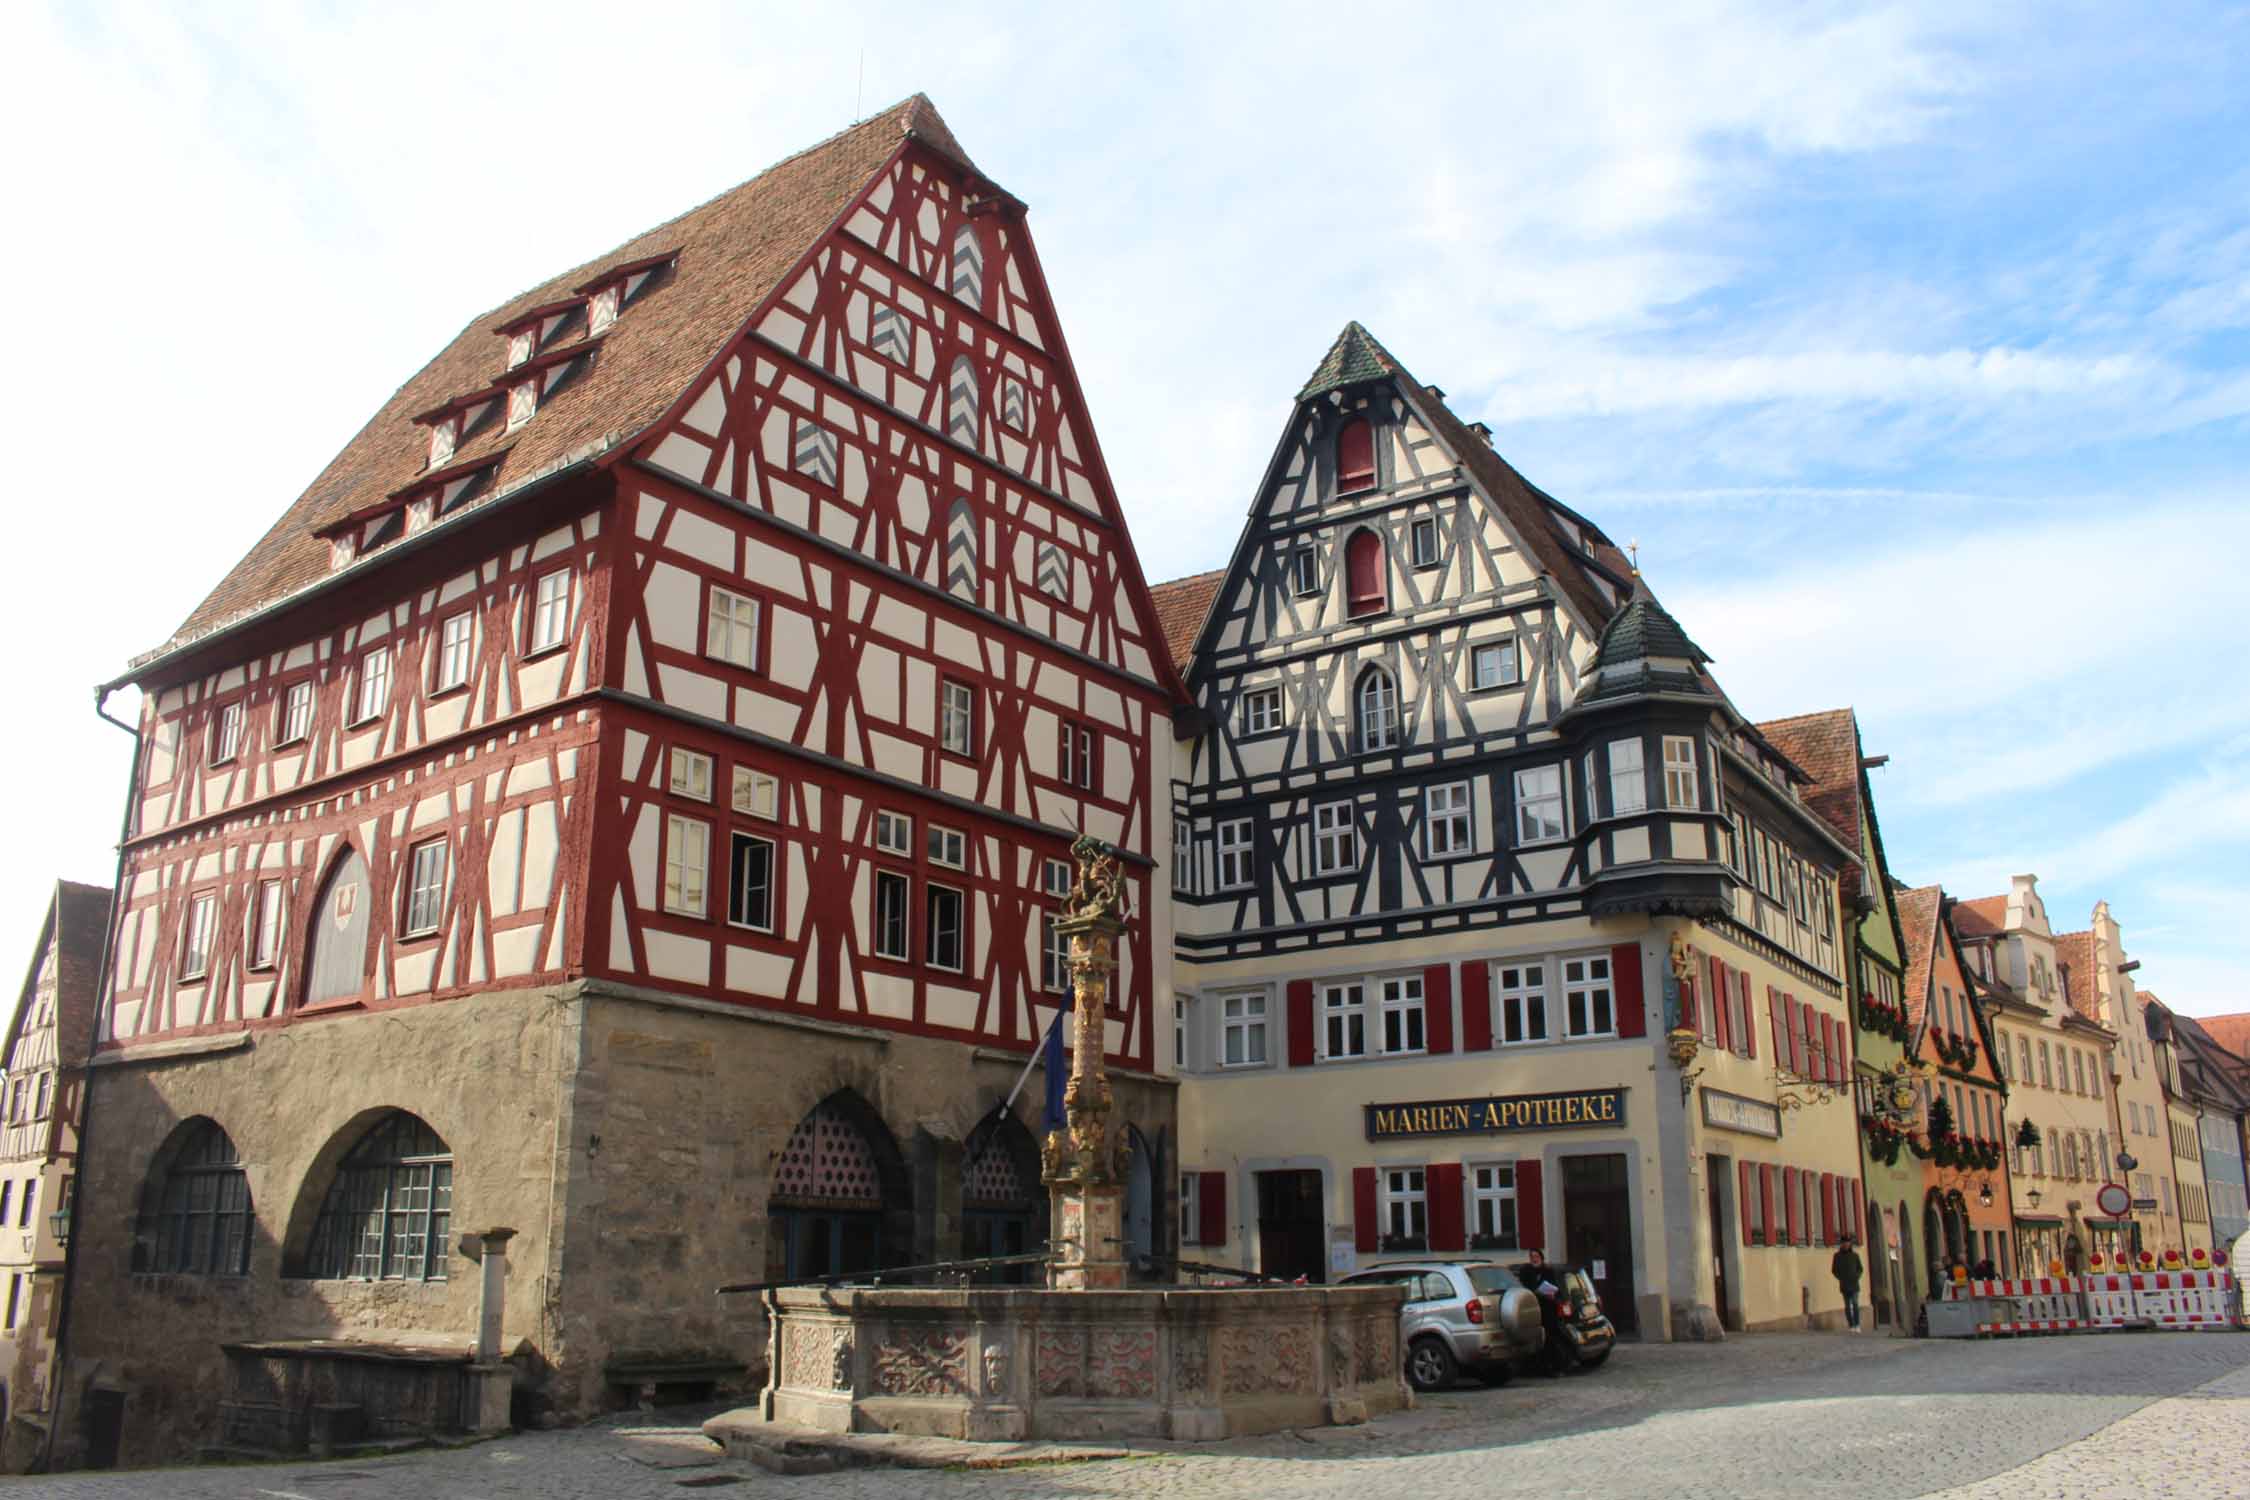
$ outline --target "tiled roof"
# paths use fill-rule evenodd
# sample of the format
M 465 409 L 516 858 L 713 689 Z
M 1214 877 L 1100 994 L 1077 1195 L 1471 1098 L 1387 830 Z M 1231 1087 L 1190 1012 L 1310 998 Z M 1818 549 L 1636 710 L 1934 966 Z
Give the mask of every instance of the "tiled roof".
M 1998 936 L 2004 933 L 2008 896 L 2004 894 L 1956 902 L 1953 918 L 1956 933 L 1964 939 Z
M 1357 320 L 1348 322 L 1298 395 L 1298 401 L 1365 381 L 1383 378 L 1396 371 L 1396 363 Z
M 2064 979 L 2065 996 L 2072 1011 L 2095 1024 L 2102 1024 L 2099 1001 L 2095 991 L 2097 972 L 2092 931 L 2086 930 L 2056 936 L 2054 940 L 2058 965 L 2065 970 Z
M 58 1056 L 66 1066 L 82 1062 L 90 1052 L 96 1017 L 101 964 L 107 940 L 111 893 L 109 889 L 58 879 L 41 928 L 40 938 L 0 1048 L 0 1063 L 4 1061 L 29 1010 L 40 956 L 51 941 L 55 952 Z
M 1708 662 L 1711 658 L 1690 640 L 1674 618 L 1653 598 L 1644 581 L 1636 577 L 1631 597 L 1602 630 L 1594 661 L 1595 668 L 1651 658 L 1681 659 L 1697 663 Z
M 1200 630 L 1211 604 L 1228 571 L 1222 568 L 1153 585 L 1149 591 L 1176 667 L 1185 675 Z
M 1940 886 L 1932 885 L 1899 892 L 1894 900 L 1905 944 L 1905 1006 L 1910 1025 L 1918 1030 L 1922 1026 L 1928 1003 L 1936 942 L 1936 928 L 1942 893 Z
M 398 389 L 180 627 L 168 647 L 178 645 L 328 576 L 330 552 L 315 532 L 412 484 L 426 471 L 429 432 L 411 419 L 492 384 L 505 365 L 505 345 L 494 329 L 543 305 L 563 300 L 613 268 L 676 251 L 676 272 L 623 310 L 581 375 L 545 399 L 531 421 L 510 435 L 498 421 L 464 442 L 448 469 L 505 451 L 488 498 L 606 442 L 627 442 L 668 410 L 906 137 L 911 137 L 975 171 L 927 97 L 915 95 L 586 264 L 573 267 L 470 320 L 449 346 Z
M 1847 707 L 1760 723 L 1755 727 L 1777 749 L 1811 778 L 1812 785 L 1802 798 L 1847 845 L 1857 849 L 1861 842 L 1861 746 L 1853 711 Z
M 2201 1026 L 2219 1046 L 2241 1058 L 2250 1060 L 2250 1012 L 2198 1018 Z

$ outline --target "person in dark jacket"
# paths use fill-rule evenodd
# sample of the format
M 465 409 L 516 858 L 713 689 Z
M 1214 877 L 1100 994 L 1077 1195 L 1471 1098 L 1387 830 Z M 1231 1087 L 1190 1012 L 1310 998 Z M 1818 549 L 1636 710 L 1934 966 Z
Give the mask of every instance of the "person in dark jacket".
M 1840 1245 L 1831 1261 L 1831 1271 L 1838 1283 L 1842 1294 L 1848 1328 L 1855 1333 L 1861 1331 L 1860 1312 L 1860 1290 L 1864 1264 L 1854 1248 L 1853 1236 L 1847 1234 L 1842 1236 Z

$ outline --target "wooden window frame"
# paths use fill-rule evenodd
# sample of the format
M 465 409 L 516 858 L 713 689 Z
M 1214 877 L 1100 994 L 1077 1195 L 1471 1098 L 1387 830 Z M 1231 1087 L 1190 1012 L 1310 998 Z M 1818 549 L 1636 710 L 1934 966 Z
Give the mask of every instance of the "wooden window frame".
M 450 841 L 446 835 L 418 840 L 408 849 L 404 864 L 405 879 L 401 891 L 398 926 L 398 934 L 403 941 L 434 938 L 443 928 L 444 910 L 450 889 L 451 860 Z M 434 890 L 424 886 L 424 856 L 434 856 L 437 866 Z M 427 909 L 421 907 L 426 897 Z

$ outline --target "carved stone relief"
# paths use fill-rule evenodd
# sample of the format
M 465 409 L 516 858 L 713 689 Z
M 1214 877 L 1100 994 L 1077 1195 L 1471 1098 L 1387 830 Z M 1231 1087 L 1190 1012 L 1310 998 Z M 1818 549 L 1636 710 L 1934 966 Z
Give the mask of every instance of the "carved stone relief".
M 966 1337 L 961 1331 L 939 1327 L 908 1327 L 893 1330 L 875 1352 L 873 1385 L 882 1394 L 942 1396 L 968 1394 L 965 1366 Z

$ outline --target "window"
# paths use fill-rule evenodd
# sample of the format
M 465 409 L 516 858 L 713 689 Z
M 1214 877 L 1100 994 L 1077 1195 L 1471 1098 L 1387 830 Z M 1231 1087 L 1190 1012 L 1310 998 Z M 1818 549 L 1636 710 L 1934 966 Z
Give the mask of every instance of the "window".
M 407 937 L 430 935 L 438 930 L 443 909 L 448 871 L 448 847 L 445 839 L 434 839 L 415 845 L 410 852 L 408 886 L 401 931 Z
M 447 618 L 441 625 L 438 664 L 432 687 L 434 692 L 443 692 L 465 685 L 469 679 L 473 632 L 473 617 L 467 610 Z
M 964 901 L 961 890 L 932 883 L 926 889 L 926 962 L 935 968 L 956 971 L 963 969 L 963 923 Z
M 876 813 L 875 844 L 879 851 L 901 857 L 911 857 L 913 821 L 908 815 L 882 809 Z
M 940 685 L 940 748 L 948 753 L 966 757 L 975 755 L 974 693 L 967 684 L 944 678 Z
M 1380 983 L 1382 1031 L 1382 1051 L 1386 1054 L 1421 1052 L 1425 1045 L 1425 1011 L 1422 979 L 1418 976 L 1385 978 Z
M 1278 685 L 1247 690 L 1243 695 L 1242 734 L 1253 735 L 1279 729 L 1282 724 L 1282 694 Z
M 1042 988 L 1051 993 L 1065 993 L 1069 988 L 1069 940 L 1059 929 L 1057 915 L 1050 911 L 1041 913 L 1042 955 Z
M 1549 1036 L 1543 962 L 1527 964 L 1502 964 L 1497 970 L 1500 1031 L 1503 1045 L 1546 1041 Z
M 243 705 L 240 699 L 226 704 L 219 709 L 213 724 L 212 763 L 223 763 L 233 760 L 239 752 L 242 739 Z
M 1470 788 L 1467 781 L 1429 787 L 1426 793 L 1426 816 L 1425 839 L 1426 854 L 1432 858 L 1443 858 L 1472 852 L 1474 848 Z
M 363 723 L 377 718 L 388 705 L 391 676 L 391 650 L 386 646 L 369 651 L 361 660 L 354 723 Z
M 1088 791 L 1094 790 L 1098 783 L 1099 736 L 1093 728 L 1065 721 L 1060 724 L 1058 757 L 1061 780 L 1064 784 Z
M 1425 1168 L 1386 1168 L 1383 1173 L 1381 1209 L 1383 1231 L 1381 1245 L 1386 1250 L 1424 1249 L 1427 1241 L 1427 1214 Z
M 762 932 L 773 930 L 773 906 L 774 844 L 768 839 L 738 832 L 731 835 L 730 882 L 728 897 L 728 921 L 734 925 Z
M 836 434 L 819 423 L 802 417 L 792 417 L 791 466 L 796 472 L 831 486 L 836 483 L 838 442 Z
M 1354 418 L 1343 425 L 1339 432 L 1336 445 L 1338 493 L 1348 493 L 1373 487 L 1377 479 L 1372 426 L 1366 418 Z
M 2098 1100 L 2103 1098 L 2103 1068 L 2098 1055 L 2089 1071 L 2089 1082 L 2092 1096 Z
M 926 850 L 929 861 L 934 864 L 957 870 L 966 870 L 965 835 L 958 830 L 932 825 L 927 830 Z
M 559 569 L 541 576 L 536 582 L 532 629 L 527 651 L 535 653 L 563 646 L 567 633 L 571 585 L 571 575 L 567 569 Z
M 201 978 L 208 972 L 212 934 L 217 900 L 216 893 L 202 893 L 191 898 L 183 940 L 180 965 L 180 976 L 183 980 Z
M 1517 1206 L 1513 1165 L 1475 1165 L 1471 1172 L 1471 1248 L 1479 1250 L 1517 1249 Z
M 284 745 L 300 742 L 308 738 L 313 706 L 313 684 L 309 681 L 301 681 L 290 685 L 284 696 L 280 728 L 277 743 Z
M 1646 810 L 1645 780 L 1642 744 L 1638 739 L 1611 741 L 1608 746 L 1611 813 L 1617 816 Z
M 1564 959 L 1561 966 L 1564 986 L 1566 1035 L 1573 1038 L 1611 1035 L 1616 1031 L 1609 959 L 1606 955 Z
M 909 881 L 905 875 L 889 871 L 876 871 L 874 878 L 874 918 L 872 940 L 874 953 L 879 957 L 902 961 L 908 958 L 908 915 Z
M 1434 567 L 1439 561 L 1439 540 L 1438 523 L 1434 517 L 1420 517 L 1413 520 L 1410 531 L 1410 550 L 1413 565 L 1417 568 Z
M 309 1256 L 309 1274 L 322 1279 L 385 1280 L 443 1280 L 448 1272 L 453 1161 L 447 1146 L 422 1120 L 401 1111 L 377 1123 L 344 1160 L 319 1212 Z
M 1398 736 L 1397 694 L 1395 685 L 1388 673 L 1381 668 L 1371 667 L 1361 675 L 1355 694 L 1356 717 L 1360 751 L 1364 753 L 1392 748 Z
M 508 393 L 506 416 L 506 430 L 512 432 L 526 424 L 535 413 L 537 402 L 537 381 L 526 381 L 513 386 Z
M 671 813 L 667 818 L 667 842 L 663 899 L 664 908 L 671 913 L 700 918 L 706 916 L 710 829 L 705 822 Z
M 188 1127 L 190 1134 L 159 1181 L 143 1194 L 143 1215 L 135 1234 L 133 1270 L 146 1273 L 238 1276 L 247 1274 L 251 1201 L 246 1176 L 230 1138 L 215 1123 L 205 1120 Z M 5 1200 L 0 1198 L 0 1217 L 5 1217 Z
M 1357 863 L 1354 810 L 1352 803 L 1336 803 L 1315 808 L 1315 872 L 1323 875 L 1353 869 Z
M 1193 1001 L 1188 996 L 1176 995 L 1174 1000 L 1173 1019 L 1174 1063 L 1177 1070 L 1186 1070 L 1188 1057 L 1189 1019 Z
M 2052 1059 L 2048 1042 L 2043 1038 L 2039 1044 L 2039 1065 L 2040 1083 L 2042 1087 L 2050 1089 L 2054 1088 Z
M 1267 1061 L 1267 997 L 1262 993 L 1250 993 L 1222 997 L 1222 1063 L 1228 1067 L 1263 1066 Z
M 2017 1038 L 2019 1066 L 2016 1075 L 2017 1080 L 2028 1086 L 2033 1080 L 2031 1045 L 2028 1038 L 2021 1037 Z
M 676 746 L 670 749 L 668 787 L 671 794 L 708 803 L 713 795 L 714 760 L 711 755 Z
M 870 318 L 870 346 L 877 354 L 898 364 L 910 366 L 913 362 L 915 330 L 913 324 L 895 308 L 877 301 L 873 306 Z
M 1517 641 L 1512 638 L 1478 645 L 1472 651 L 1472 688 L 1478 690 L 1492 689 L 1520 684 L 1521 678 Z
M 603 333 L 615 323 L 619 308 L 621 285 L 612 285 L 596 292 L 589 302 L 588 336 Z
M 756 599 L 714 587 L 710 591 L 706 628 L 705 655 L 744 669 L 755 669 L 760 606 Z
M 1308 596 L 1320 593 L 1318 561 L 1315 549 L 1308 545 L 1295 547 L 1290 560 L 1294 591 L 1299 596 Z
M 1387 607 L 1384 548 L 1381 540 L 1373 531 L 1362 529 L 1353 533 L 1346 545 L 1345 565 L 1349 614 L 1355 617 L 1384 612 Z
M 2075 1092 L 2083 1094 L 2088 1092 L 2085 1062 L 2085 1054 L 2081 1051 L 2073 1049 L 2072 1056 Z
M 1182 1174 L 1179 1180 L 1179 1240 L 1182 1247 L 1204 1243 L 1200 1210 L 1200 1174 L 1191 1172 Z
M 778 777 L 748 767 L 737 765 L 732 770 L 731 805 L 736 813 L 767 820 L 778 820 Z
M 258 884 L 251 912 L 251 926 L 248 945 L 250 967 L 260 970 L 273 967 L 277 959 L 281 927 L 283 886 L 279 880 L 262 880 Z
M 1327 1059 L 1357 1058 L 1366 1055 L 1366 1046 L 1363 987 L 1356 983 L 1327 985 L 1323 992 L 1323 1056 Z
M 1688 737 L 1666 736 L 1663 740 L 1663 751 L 1667 808 L 1693 811 L 1700 806 L 1700 800 L 1694 739 Z
M 1248 888 L 1252 881 L 1252 822 L 1248 818 L 1219 823 L 1217 827 L 1217 881 L 1220 889 Z
M 1059 898 L 1068 896 L 1073 886 L 1072 870 L 1068 861 L 1050 858 L 1042 862 L 1041 888 L 1047 895 Z
M 536 330 L 524 329 L 510 335 L 506 368 L 512 371 L 527 362 L 535 351 L 538 340 Z M 450 423 L 445 424 L 450 431 Z
M 1526 845 L 1565 837 L 1563 770 L 1559 764 L 1518 770 L 1514 777 L 1518 841 Z

